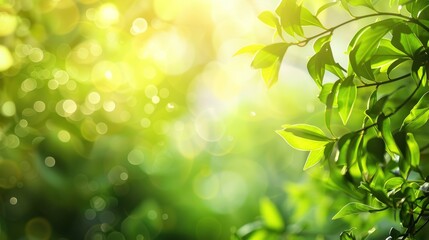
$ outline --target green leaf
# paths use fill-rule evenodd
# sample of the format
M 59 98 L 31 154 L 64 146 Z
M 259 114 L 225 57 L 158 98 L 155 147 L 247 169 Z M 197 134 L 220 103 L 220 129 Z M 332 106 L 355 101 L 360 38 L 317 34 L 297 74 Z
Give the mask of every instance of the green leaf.
M 275 28 L 277 33 L 282 39 L 283 37 L 281 26 L 279 19 L 273 12 L 269 11 L 263 11 L 258 17 L 261 21 L 271 27 Z
M 302 36 L 304 35 L 303 30 L 301 26 L 301 6 L 297 4 L 297 0 L 282 0 L 282 1 L 276 10 L 277 15 L 280 17 L 280 21 L 283 28 L 289 35 L 293 36 L 297 35 Z
M 324 159 L 324 153 L 325 149 L 323 146 L 322 148 L 310 151 L 310 153 L 309 153 L 303 169 L 304 171 L 312 167 L 318 163 L 322 160 Z
M 320 101 L 326 105 L 328 98 L 328 97 L 332 90 L 334 85 L 333 83 L 327 83 L 322 85 L 322 88 L 320 92 L 318 97 Z
M 319 8 L 316 14 L 316 16 L 317 16 L 324 11 L 329 8 L 333 6 L 338 4 L 340 2 L 338 1 L 332 1 L 334 2 L 330 2 L 323 5 Z
M 326 101 L 325 118 L 325 124 L 328 129 L 331 133 L 332 135 L 331 124 L 332 110 L 334 106 L 337 101 L 338 92 L 341 79 L 340 79 L 336 81 L 332 87 L 331 91 L 327 97 Z
M 344 135 L 338 140 L 338 148 L 339 152 L 337 160 L 337 165 L 347 165 L 348 161 L 348 158 L 349 148 L 352 138 L 355 137 L 355 133 L 348 133 Z
M 314 126 L 305 124 L 298 124 L 294 125 L 284 125 L 283 128 L 285 129 L 276 131 L 290 146 L 296 149 L 300 150 L 309 151 L 319 149 L 323 147 L 329 143 L 333 141 L 333 140 L 327 137 L 322 130 Z
M 310 59 L 307 64 L 307 68 L 309 73 L 316 83 L 320 88 L 322 85 L 325 72 L 325 66 L 328 65 L 334 65 L 335 61 L 333 57 L 332 50 L 330 46 L 330 42 L 326 42 L 319 48 L 321 49 L 314 54 Z
M 264 79 L 265 83 L 268 87 L 270 87 L 278 81 L 279 74 L 281 63 L 280 59 L 271 66 L 266 68 L 261 69 L 262 77 Z
M 371 65 L 370 61 L 377 51 L 379 47 L 380 43 L 383 38 L 400 20 L 391 18 L 391 19 L 382 20 L 373 24 L 369 25 L 358 32 L 352 40 L 349 46 L 349 56 L 350 64 L 354 72 L 358 75 L 366 78 L 370 80 L 374 80 L 375 78 L 373 73 L 371 70 Z
M 334 144 L 332 143 L 330 143 L 325 146 L 327 147 L 322 147 L 322 148 L 310 151 L 309 155 L 308 156 L 303 169 L 304 171 L 312 167 L 321 161 L 329 158 L 332 152 Z
M 416 35 L 413 33 L 409 26 L 405 23 L 400 23 L 393 28 L 392 35 L 392 45 L 394 46 L 401 51 L 407 54 L 408 56 L 413 57 L 415 54 L 423 45 Z
M 381 114 L 383 113 L 383 109 L 389 98 L 389 95 L 384 96 L 381 98 L 377 100 L 376 101 L 377 95 L 377 90 L 375 90 L 372 94 L 369 100 L 370 100 L 368 104 L 368 108 L 365 112 L 366 115 L 370 118 L 374 120 Z M 375 100 L 375 104 L 374 102 Z
M 402 155 L 393 137 L 392 133 L 392 129 L 390 123 L 390 118 L 383 115 L 380 115 L 377 121 L 379 131 L 380 131 L 385 142 L 386 146 L 390 151 L 392 153 L 396 154 L 400 156 Z
M 330 35 L 326 35 L 317 39 L 314 44 L 313 47 L 315 52 L 319 52 L 325 44 L 331 41 L 332 35 L 333 34 L 328 34 Z
M 266 68 L 271 66 L 282 59 L 289 45 L 288 43 L 277 43 L 269 45 L 268 45 L 261 49 L 256 53 L 252 63 L 251 64 L 252 67 L 257 69 L 262 68 Z
M 373 212 L 382 210 L 384 208 L 377 208 L 367 205 L 357 202 L 351 202 L 344 206 L 338 213 L 334 215 L 333 220 L 342 218 L 349 215 L 362 213 L 367 212 Z
M 260 20 L 267 25 L 275 28 L 277 25 L 278 20 L 277 16 L 276 16 L 270 11 L 264 11 L 258 15 L 259 20 Z
M 372 0 L 349 0 L 347 1 L 350 5 L 355 6 L 364 6 L 369 8 L 374 9 L 374 4 L 373 6 Z
M 361 143 L 363 136 L 362 134 L 355 134 L 350 140 L 349 147 L 348 145 L 347 152 L 347 158 L 346 160 L 348 168 L 352 168 L 351 167 L 355 162 L 360 161 L 359 150 L 361 146 Z
M 260 50 L 265 46 L 261 44 L 253 44 L 244 47 L 238 50 L 234 55 L 234 56 L 249 53 L 254 54 Z
M 399 59 L 403 59 L 403 58 L 408 56 L 395 48 L 391 43 L 391 41 L 384 39 L 380 40 L 380 45 L 377 51 L 372 57 L 370 61 L 371 61 L 371 67 L 374 68 L 380 68 L 382 72 L 386 72 L 390 65 Z
M 342 82 L 339 88 L 338 95 L 338 108 L 340 117 L 344 125 L 346 125 L 350 116 L 356 99 L 357 93 L 357 88 L 353 81 L 354 80 L 354 76 L 349 76 Z
M 405 118 L 401 128 L 403 128 L 407 131 L 413 131 L 418 129 L 424 125 L 425 125 L 428 120 L 429 116 L 429 92 L 426 92 L 419 100 L 415 106 L 412 109 L 406 118 Z
M 410 160 L 409 161 L 411 165 L 414 169 L 418 169 L 418 168 L 420 164 L 420 150 L 419 146 L 412 133 L 407 133 L 406 138 L 407 149 L 406 154 L 406 158 Z
M 301 16 L 300 14 L 301 20 L 301 25 L 306 26 L 316 26 L 325 29 L 325 28 L 318 18 L 311 13 L 307 8 L 303 7 L 301 9 Z
M 260 204 L 260 210 L 262 219 L 268 229 L 275 230 L 279 230 L 279 231 L 284 229 L 284 224 L 283 219 L 277 208 L 274 204 L 269 198 L 265 197 L 261 199 Z
M 388 191 L 395 189 L 400 188 L 404 182 L 405 181 L 404 178 L 400 177 L 394 177 L 387 180 L 384 185 L 384 189 L 386 189 Z

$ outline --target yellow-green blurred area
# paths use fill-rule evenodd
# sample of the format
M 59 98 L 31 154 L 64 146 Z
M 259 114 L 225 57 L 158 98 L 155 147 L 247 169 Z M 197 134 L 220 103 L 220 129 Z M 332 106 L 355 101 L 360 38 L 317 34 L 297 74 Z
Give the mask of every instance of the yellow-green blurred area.
M 338 200 L 314 193 L 305 183 L 309 181 L 302 172 L 306 154 L 291 150 L 274 132 L 285 122 L 320 122 L 322 118 L 316 96 L 316 90 L 304 68 L 292 57 L 282 71 L 289 77 L 271 89 L 266 88 L 258 73 L 249 67 L 250 58 L 232 55 L 240 48 L 251 43 L 270 43 L 273 32 L 257 20 L 260 11 L 276 8 L 278 1 L 238 0 L 129 0 L 113 1 L 91 0 L 0 0 L 0 239 L 137 239 L 226 239 L 241 226 L 258 219 L 261 199 L 268 196 L 288 219 L 309 219 L 314 222 L 311 226 L 300 225 L 296 222 L 284 222 L 293 230 L 309 227 L 323 236 L 324 224 L 331 216 L 327 209 Z M 306 207 L 294 209 L 293 202 L 301 200 Z M 304 62 L 307 57 L 303 54 L 298 62 Z

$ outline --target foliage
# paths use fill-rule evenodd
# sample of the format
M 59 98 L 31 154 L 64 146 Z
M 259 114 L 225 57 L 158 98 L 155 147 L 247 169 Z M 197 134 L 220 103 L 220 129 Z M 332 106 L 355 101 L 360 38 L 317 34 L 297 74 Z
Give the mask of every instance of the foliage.
M 330 2 L 318 6 L 314 14 L 309 8 L 295 0 L 282 0 L 275 12 L 264 11 L 258 18 L 274 29 L 276 42 L 268 45 L 254 45 L 241 49 L 239 53 L 250 52 L 255 54 L 251 66 L 261 70 L 263 79 L 269 87 L 278 81 L 280 68 L 286 52 L 292 47 L 303 47 L 312 42 L 315 54 L 308 59 L 307 70 L 320 91 L 319 98 L 324 105 L 325 132 L 318 127 L 306 124 L 286 124 L 278 133 L 292 148 L 310 152 L 303 169 L 308 169 L 321 162 L 329 176 L 329 184 L 351 196 L 354 200 L 344 206 L 332 219 L 339 219 L 354 214 L 388 212 L 401 223 L 400 229 L 391 228 L 390 233 L 385 233 L 386 239 L 419 239 L 427 229 L 429 205 L 429 166 L 427 162 L 429 140 L 427 136 L 429 128 L 427 123 L 429 114 L 428 100 L 429 32 L 429 3 L 425 0 L 393 0 L 389 1 L 359 0 L 346 0 Z M 336 36 L 344 28 L 352 29 L 356 24 L 360 24 L 345 50 L 349 61 L 340 61 L 335 46 L 335 40 L 345 35 Z M 365 239 L 375 231 L 357 234 L 351 229 L 343 232 L 339 239 Z M 332 27 L 324 18 L 343 15 L 347 16 L 338 18 Z M 274 208 L 261 207 L 263 219 Z M 273 227 L 266 220 L 265 225 L 269 230 Z M 279 234 L 287 235 L 288 227 Z M 255 235 L 249 239 L 264 239 Z

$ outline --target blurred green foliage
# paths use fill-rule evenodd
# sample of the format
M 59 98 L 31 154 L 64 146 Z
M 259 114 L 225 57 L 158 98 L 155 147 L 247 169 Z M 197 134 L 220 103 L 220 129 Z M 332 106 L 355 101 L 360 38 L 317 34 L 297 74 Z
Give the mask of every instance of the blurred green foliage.
M 245 42 L 261 38 L 253 31 L 261 26 L 253 20 L 260 8 L 270 7 L 253 1 L 155 1 L 41 0 L 2 0 L 0 6 L 0 239 L 227 239 L 238 227 L 258 218 L 260 201 L 272 209 L 268 196 L 280 204 L 286 197 L 283 191 L 283 181 L 301 179 L 302 155 L 289 152 L 273 131 L 286 119 L 299 119 L 316 110 L 314 99 L 295 101 L 302 86 L 291 85 L 288 92 L 272 90 L 268 94 L 264 86 L 254 84 L 255 74 L 245 69 L 246 59 L 232 58 L 233 53 Z

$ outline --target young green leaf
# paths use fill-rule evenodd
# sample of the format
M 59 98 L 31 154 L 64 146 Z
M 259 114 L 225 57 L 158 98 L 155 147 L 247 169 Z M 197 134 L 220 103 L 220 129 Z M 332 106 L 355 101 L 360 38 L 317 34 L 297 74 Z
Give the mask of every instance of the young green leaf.
M 280 17 L 280 21 L 283 28 L 289 35 L 293 36 L 297 35 L 302 36 L 304 35 L 303 30 L 301 24 L 301 6 L 297 4 L 297 0 L 282 0 L 282 1 L 276 10 L 277 15 Z
M 322 147 L 322 148 L 310 151 L 310 153 L 309 153 L 303 169 L 304 171 L 312 167 L 318 163 L 322 160 L 324 159 L 324 155 L 325 147 Z
M 262 77 L 264 80 L 267 87 L 270 87 L 278 81 L 279 73 L 281 64 L 280 60 L 277 60 L 273 65 L 266 68 L 261 69 Z
M 412 109 L 404 121 L 401 128 L 403 128 L 407 131 L 413 131 L 418 129 L 424 125 L 425 125 L 428 120 L 429 116 L 429 92 L 424 93 L 417 103 Z
M 276 131 L 290 146 L 299 150 L 309 151 L 318 149 L 322 148 L 329 143 L 333 141 L 333 140 L 327 137 L 322 130 L 314 126 L 305 124 L 298 124 L 294 125 L 283 125 L 284 129 Z
M 335 61 L 333 57 L 332 50 L 330 46 L 330 42 L 325 42 L 321 47 L 319 51 L 316 52 L 314 56 L 311 57 L 307 64 L 307 68 L 309 73 L 314 80 L 316 84 L 320 87 L 322 86 L 325 72 L 325 66 L 328 65 L 334 65 Z
M 393 29 L 392 34 L 392 45 L 394 46 L 401 51 L 407 54 L 408 56 L 413 57 L 415 54 L 423 45 L 416 35 L 413 33 L 409 26 L 405 23 L 401 23 L 396 25 Z
M 300 14 L 301 20 L 301 25 L 306 26 L 316 26 L 325 29 L 325 28 L 318 18 L 311 13 L 307 8 L 303 7 L 301 9 L 301 16 Z
M 331 91 L 328 95 L 326 100 L 325 117 L 325 124 L 328 129 L 331 133 L 332 134 L 331 126 L 332 110 L 334 106 L 337 102 L 337 99 L 339 87 L 341 80 L 342 79 L 340 79 L 336 81 L 332 87 Z
M 289 45 L 288 43 L 277 43 L 269 45 L 268 45 L 261 49 L 256 53 L 254 58 L 251 64 L 252 67 L 257 69 L 262 68 L 266 68 L 272 66 L 275 62 L 280 61 L 283 57 Z
M 355 134 L 350 140 L 349 147 L 348 145 L 347 152 L 347 160 L 346 158 L 347 166 L 350 168 L 355 162 L 360 161 L 359 151 L 361 146 L 361 143 L 363 136 L 362 134 Z
M 279 19 L 273 12 L 269 11 L 263 11 L 258 17 L 261 21 L 271 27 L 275 28 L 278 35 L 282 38 L 283 38 L 283 34 L 281 26 Z
M 352 40 L 349 47 L 349 56 L 350 64 L 356 74 L 370 80 L 375 80 L 373 72 L 371 70 L 371 65 L 370 61 L 377 51 L 381 41 L 386 34 L 397 24 L 402 21 L 391 17 L 390 19 L 386 19 L 367 26 L 359 31 Z
M 316 16 L 317 16 L 324 11 L 329 8 L 333 6 L 338 4 L 340 2 L 338 1 L 332 1 L 334 2 L 330 2 L 323 5 L 319 8 L 316 14 Z
M 234 56 L 248 53 L 253 54 L 254 54 L 260 50 L 265 46 L 261 44 L 253 44 L 244 47 L 238 50 L 234 55 Z
M 278 230 L 279 231 L 284 229 L 284 222 L 282 217 L 274 203 L 273 203 L 269 198 L 265 197 L 261 199 L 260 204 L 260 211 L 262 219 L 268 229 L 274 230 Z
M 377 122 L 379 131 L 380 131 L 385 142 L 386 146 L 390 151 L 392 153 L 396 154 L 400 156 L 402 155 L 393 137 L 390 122 L 390 118 L 385 116 L 383 114 L 378 117 L 378 118 Z
M 385 209 L 383 208 L 377 208 L 364 204 L 357 202 L 351 202 L 344 206 L 339 212 L 334 215 L 333 220 L 342 218 L 349 215 L 362 213 L 367 212 L 374 212 L 379 211 Z
M 350 116 L 356 99 L 357 93 L 357 88 L 353 81 L 354 80 L 354 76 L 349 76 L 342 82 L 339 88 L 338 95 L 338 108 L 340 117 L 344 125 L 346 125 Z
M 331 92 L 333 88 L 334 84 L 332 83 L 325 83 L 327 84 L 323 84 L 320 92 L 318 97 L 320 101 L 326 105 L 328 98 L 328 96 Z
M 412 168 L 416 169 L 419 167 L 420 163 L 420 150 L 419 146 L 412 133 L 407 133 L 406 138 L 407 149 L 406 154 L 406 158 L 409 159 L 410 163 Z
M 330 157 L 333 149 L 334 143 L 330 143 L 326 145 L 326 146 L 319 149 L 314 150 L 310 151 L 309 155 L 308 156 L 303 169 L 304 171 L 312 167 L 321 161 Z

